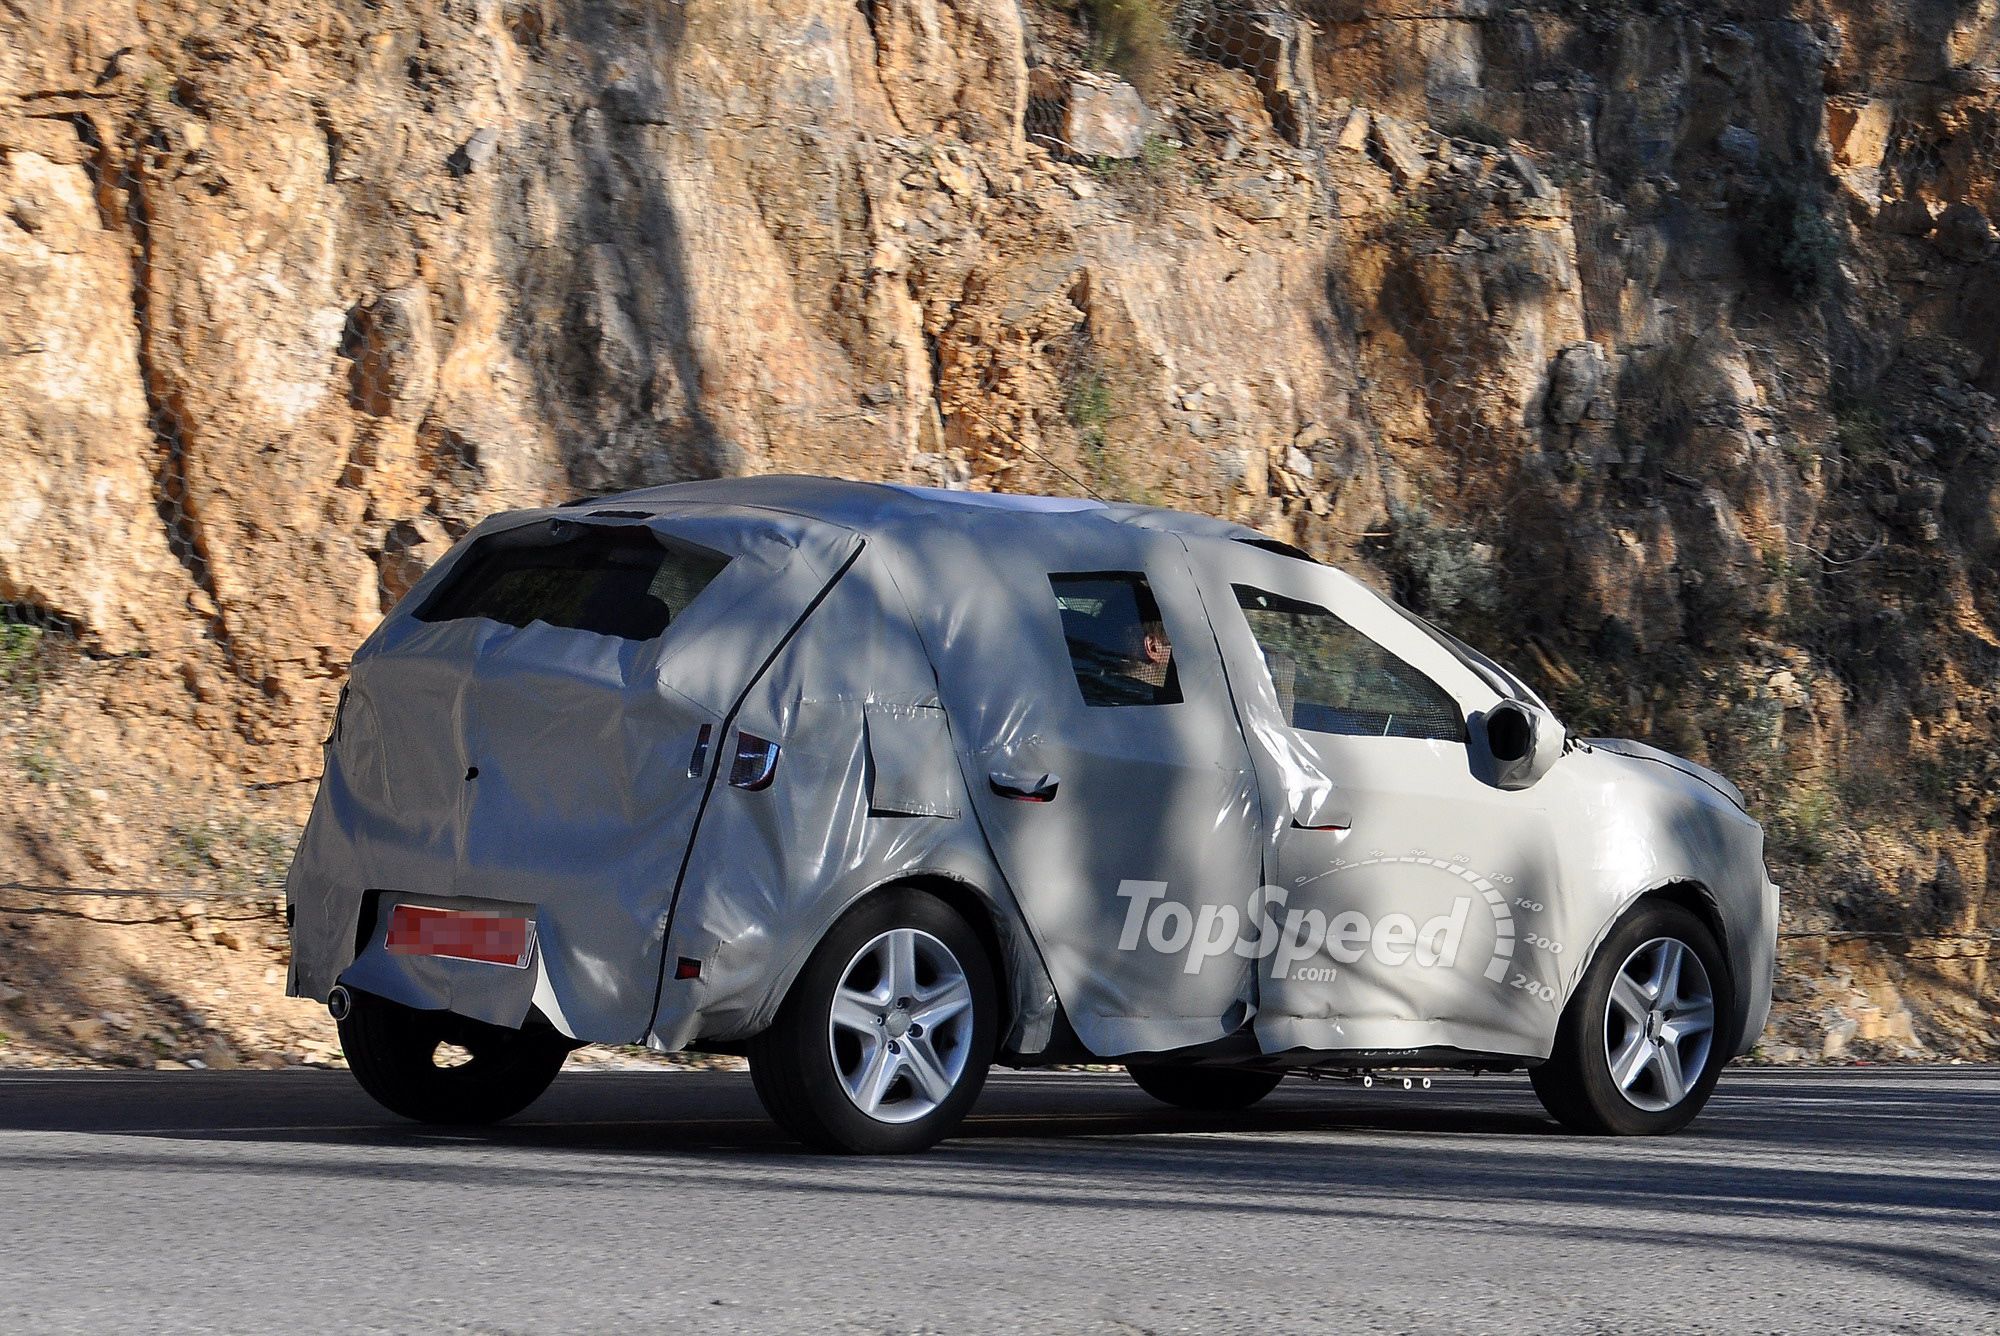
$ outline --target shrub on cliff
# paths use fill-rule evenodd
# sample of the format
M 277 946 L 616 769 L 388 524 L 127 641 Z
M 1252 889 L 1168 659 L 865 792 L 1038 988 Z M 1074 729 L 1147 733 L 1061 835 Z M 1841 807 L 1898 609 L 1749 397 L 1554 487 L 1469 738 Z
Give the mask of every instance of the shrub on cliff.
M 1392 501 L 1390 508 L 1391 526 L 1386 559 L 1398 599 L 1423 614 L 1449 623 L 1468 613 L 1489 613 L 1498 605 L 1500 592 L 1490 549 L 1466 529 L 1439 523 L 1423 505 L 1407 506 Z
M 1740 218 L 1738 240 L 1746 266 L 1755 274 L 1766 274 L 1785 294 L 1800 302 L 1817 298 L 1829 290 L 1836 272 L 1842 240 L 1827 216 L 1825 201 L 1791 183 L 1775 183 L 1762 198 L 1750 203 Z
M 1170 17 L 1170 0 L 1084 0 L 1082 8 L 1093 32 L 1092 55 L 1094 62 L 1117 70 L 1143 91 L 1155 92 L 1165 76 L 1177 46 Z

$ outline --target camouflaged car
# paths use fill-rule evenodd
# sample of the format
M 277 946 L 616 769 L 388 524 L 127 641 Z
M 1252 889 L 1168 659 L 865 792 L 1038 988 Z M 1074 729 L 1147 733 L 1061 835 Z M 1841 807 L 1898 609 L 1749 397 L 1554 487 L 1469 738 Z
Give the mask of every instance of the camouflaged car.
M 528 1106 L 581 1043 L 745 1053 L 769 1113 L 811 1145 L 859 1151 L 915 1150 L 950 1132 L 976 1098 L 990 1063 L 1119 1062 L 1149 1093 L 1184 1107 L 1241 1108 L 1293 1073 L 1526 1068 L 1550 1112 L 1574 1128 L 1639 1134 L 1681 1127 L 1764 1026 L 1772 985 L 1777 895 L 1740 793 L 1719 775 L 1639 743 L 1576 739 L 1514 674 L 1338 571 L 1241 525 L 1149 507 L 783 477 L 680 484 L 488 519 L 425 576 L 357 653 L 326 752 L 325 776 L 289 880 L 296 993 L 328 1001 L 356 1078 L 388 1108 L 420 1120 L 489 1122 Z

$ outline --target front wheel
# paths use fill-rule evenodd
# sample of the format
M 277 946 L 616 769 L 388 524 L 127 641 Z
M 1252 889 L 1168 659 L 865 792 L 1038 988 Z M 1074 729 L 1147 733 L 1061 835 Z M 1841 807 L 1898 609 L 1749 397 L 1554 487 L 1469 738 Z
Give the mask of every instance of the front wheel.
M 805 965 L 772 1026 L 750 1042 L 749 1055 L 754 1085 L 768 1113 L 789 1133 L 816 1149 L 856 1153 L 900 1153 L 926 1149 L 950 1133 L 969 1111 L 984 1083 L 996 1042 L 998 1003 L 992 970 L 981 943 L 962 917 L 937 899 L 912 888 L 897 888 L 865 901 L 837 922 Z
M 1148 1094 L 1163 1102 L 1180 1108 L 1204 1111 L 1233 1111 L 1250 1107 L 1275 1090 L 1282 1080 L 1282 1073 L 1226 1068 L 1139 1064 L 1127 1066 L 1127 1070 L 1137 1085 Z
M 373 994 L 354 992 L 348 1013 L 338 1023 L 344 1055 L 353 1075 L 366 1092 L 391 1112 L 425 1123 L 471 1125 L 497 1122 L 524 1110 L 545 1092 L 560 1070 L 572 1045 L 552 1031 L 508 1029 L 441 1011 L 418 1010 Z
M 1572 1130 L 1596 1134 L 1653 1135 L 1673 1132 L 1687 1125 L 1705 1106 L 1726 1060 L 1722 1026 L 1734 1003 L 1725 958 L 1709 929 L 1687 909 L 1662 901 L 1645 901 L 1613 930 L 1596 956 L 1564 1014 L 1550 1059 L 1530 1072 L 1535 1091 L 1549 1113 Z

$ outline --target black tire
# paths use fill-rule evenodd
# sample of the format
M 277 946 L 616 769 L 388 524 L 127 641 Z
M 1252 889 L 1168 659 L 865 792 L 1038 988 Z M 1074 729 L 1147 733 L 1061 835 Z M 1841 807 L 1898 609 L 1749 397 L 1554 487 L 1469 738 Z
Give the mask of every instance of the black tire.
M 353 991 L 350 1012 L 338 1023 L 343 1051 L 352 1074 L 367 1093 L 389 1111 L 420 1122 L 451 1125 L 491 1124 L 515 1115 L 538 1099 L 555 1079 L 573 1045 L 552 1031 L 514 1030 L 439 1011 L 418 1010 L 373 994 Z M 461 1047 L 470 1057 L 451 1066 L 439 1063 L 443 1044 Z
M 1550 1059 L 1530 1070 L 1532 1085 L 1548 1113 L 1572 1131 L 1597 1135 L 1662 1135 L 1682 1129 L 1702 1111 L 1728 1059 L 1733 1033 L 1734 997 L 1726 960 L 1711 931 L 1691 911 L 1666 901 L 1645 900 L 1608 934 L 1564 1012 Z M 1678 943 L 1700 963 L 1711 999 L 1711 1024 L 1704 1049 L 1697 1040 L 1652 1034 L 1646 1024 L 1608 1015 L 1613 987 L 1633 954 L 1660 942 Z M 1623 1050 L 1635 1024 L 1648 1043 L 1673 1046 L 1675 1071 L 1682 1079 L 1684 1093 L 1675 1101 L 1649 1064 L 1629 1096 L 1613 1076 L 1611 1046 Z M 1687 1063 L 1696 1060 L 1699 1047 L 1700 1070 L 1692 1081 L 1685 1081 Z M 1658 1015 L 1672 1021 L 1672 1006 L 1660 1009 Z M 1665 1105 L 1643 1108 L 1641 1101 Z
M 1144 1064 L 1127 1066 L 1128 1072 L 1141 1089 L 1162 1102 L 1184 1109 L 1204 1111 L 1233 1111 L 1250 1107 L 1274 1091 L 1283 1079 L 1282 1073 L 1242 1069 Z
M 959 914 L 931 895 L 908 887 L 885 890 L 852 909 L 833 926 L 794 982 L 773 1024 L 747 1045 L 754 1085 L 767 1113 L 789 1134 L 818 1151 L 868 1154 L 908 1153 L 927 1149 L 956 1129 L 980 1093 L 995 1049 L 999 1008 L 993 969 L 980 940 Z M 947 1095 L 934 1101 L 917 1086 L 905 1057 L 880 1059 L 883 1068 L 896 1071 L 882 1099 L 880 1116 L 870 1115 L 848 1092 L 847 1081 L 855 1078 L 855 1064 L 876 1060 L 849 1033 L 835 1037 L 832 1013 L 837 990 L 867 968 L 860 954 L 891 934 L 908 931 L 941 946 L 954 961 L 969 991 L 969 1020 L 939 1021 L 924 1052 L 943 1066 L 960 1066 Z M 943 959 L 932 954 L 929 981 L 919 978 L 919 995 L 947 976 L 935 968 Z M 921 1001 L 911 1008 L 889 1007 L 889 1027 L 922 1009 Z M 913 1055 L 921 1026 L 895 1031 Z M 878 1044 L 902 1054 L 885 1028 Z

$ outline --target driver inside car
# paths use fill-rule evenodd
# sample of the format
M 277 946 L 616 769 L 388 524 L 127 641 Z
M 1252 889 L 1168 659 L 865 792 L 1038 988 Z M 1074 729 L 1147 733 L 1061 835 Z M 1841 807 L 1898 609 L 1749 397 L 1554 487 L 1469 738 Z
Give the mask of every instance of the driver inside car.
M 1127 661 L 1123 669 L 1125 675 L 1160 692 L 1166 692 L 1172 672 L 1172 645 L 1157 608 L 1147 607 L 1136 629 L 1136 644 L 1129 649 Z

